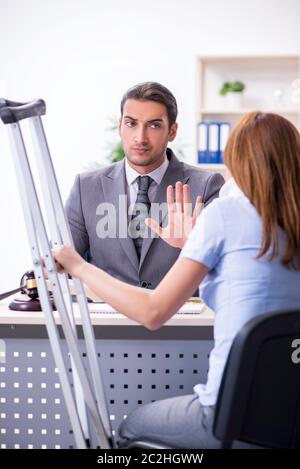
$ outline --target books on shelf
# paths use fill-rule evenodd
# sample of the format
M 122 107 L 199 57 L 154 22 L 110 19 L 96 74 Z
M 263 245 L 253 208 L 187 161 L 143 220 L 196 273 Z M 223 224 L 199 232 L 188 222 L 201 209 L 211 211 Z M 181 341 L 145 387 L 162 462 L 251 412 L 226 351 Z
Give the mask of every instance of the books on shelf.
M 223 152 L 230 132 L 231 126 L 229 122 L 216 121 L 210 122 L 204 121 L 200 121 L 197 126 L 197 143 L 198 159 L 198 163 L 219 164 L 223 164 Z

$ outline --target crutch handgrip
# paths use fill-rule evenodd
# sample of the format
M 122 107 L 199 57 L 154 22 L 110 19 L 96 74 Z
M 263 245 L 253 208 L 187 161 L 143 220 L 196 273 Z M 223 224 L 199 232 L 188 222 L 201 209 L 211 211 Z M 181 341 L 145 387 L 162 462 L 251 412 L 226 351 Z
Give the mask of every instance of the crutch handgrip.
M 4 124 L 8 124 L 15 123 L 23 119 L 31 117 L 44 115 L 46 112 L 46 105 L 44 100 L 40 99 L 34 100 L 28 103 L 24 103 L 14 102 L 0 97 L 0 116 Z

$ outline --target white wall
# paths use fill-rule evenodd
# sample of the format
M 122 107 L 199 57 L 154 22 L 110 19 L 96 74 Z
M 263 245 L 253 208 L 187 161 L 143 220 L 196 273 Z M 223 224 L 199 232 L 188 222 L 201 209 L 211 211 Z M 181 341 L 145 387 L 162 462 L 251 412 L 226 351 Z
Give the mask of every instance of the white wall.
M 106 131 L 110 117 L 118 115 L 120 98 L 127 88 L 141 81 L 152 80 L 160 81 L 171 89 L 178 99 L 180 132 L 177 142 L 185 145 L 186 160 L 194 161 L 195 128 L 195 55 L 300 54 L 300 2 L 296 0 L 209 0 L 133 0 L 126 2 L 119 0 L 0 0 L 0 95 L 18 100 L 27 100 L 41 96 L 47 103 L 47 114 L 44 123 L 62 194 L 65 199 L 76 173 L 96 160 L 103 163 L 107 145 L 112 135 Z M 0 243 L 0 292 L 18 286 L 19 278 L 31 265 L 24 225 L 5 127 L 0 124 L 0 194 L 1 220 Z

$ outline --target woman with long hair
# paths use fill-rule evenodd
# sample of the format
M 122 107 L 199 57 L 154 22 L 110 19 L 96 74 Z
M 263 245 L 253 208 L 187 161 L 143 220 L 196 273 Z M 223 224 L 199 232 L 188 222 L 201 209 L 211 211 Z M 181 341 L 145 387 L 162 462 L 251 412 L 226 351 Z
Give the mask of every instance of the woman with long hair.
M 235 189 L 233 194 L 216 199 L 201 212 L 187 240 L 184 234 L 176 238 L 175 233 L 181 232 L 180 228 L 192 217 L 186 208 L 189 197 L 188 189 L 177 182 L 175 203 L 172 188 L 168 187 L 169 225 L 162 229 L 154 220 L 148 220 L 147 224 L 170 244 L 183 247 L 180 257 L 156 289 L 152 291 L 129 285 L 116 279 L 85 261 L 69 246 L 63 246 L 54 252 L 59 269 L 81 280 L 106 302 L 125 315 L 151 329 L 157 329 L 177 311 L 199 286 L 201 297 L 215 313 L 214 336 L 214 347 L 210 355 L 208 376 L 206 384 L 196 384 L 193 394 L 166 399 L 143 405 L 134 410 L 121 425 L 120 434 L 122 438 L 155 438 L 167 445 L 180 448 L 217 448 L 221 446 L 212 433 L 214 409 L 225 364 L 234 337 L 246 322 L 257 315 L 281 309 L 299 308 L 300 297 L 300 135 L 296 128 L 283 117 L 273 114 L 255 112 L 247 115 L 236 125 L 229 138 L 224 154 L 224 160 L 233 178 Z

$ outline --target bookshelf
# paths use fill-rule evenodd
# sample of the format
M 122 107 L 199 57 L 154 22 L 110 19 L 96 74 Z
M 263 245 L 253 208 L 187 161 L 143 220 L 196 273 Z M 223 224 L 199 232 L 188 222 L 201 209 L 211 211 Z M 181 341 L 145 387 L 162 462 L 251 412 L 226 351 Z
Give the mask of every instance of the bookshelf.
M 232 126 L 242 118 L 246 113 L 258 110 L 280 114 L 290 120 L 300 131 L 300 56 L 205 56 L 197 57 L 197 76 L 196 121 L 221 121 L 230 122 Z M 232 103 L 229 96 L 220 96 L 219 91 L 225 81 L 243 81 L 246 86 L 239 104 Z M 226 168 L 221 164 L 201 164 L 201 167 L 205 167 L 224 174 Z

